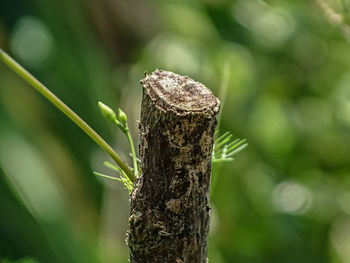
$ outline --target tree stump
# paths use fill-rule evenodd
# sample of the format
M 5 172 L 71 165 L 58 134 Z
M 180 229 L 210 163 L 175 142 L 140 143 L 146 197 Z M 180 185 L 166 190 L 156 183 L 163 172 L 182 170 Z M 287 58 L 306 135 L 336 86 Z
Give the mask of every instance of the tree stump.
M 140 125 L 140 144 L 139 148 L 141 160 L 142 176 L 135 181 L 135 185 L 131 195 L 131 207 L 127 240 L 130 251 L 130 263 L 182 262 L 195 263 L 207 262 L 207 242 L 209 227 L 209 218 L 210 214 L 209 197 L 211 170 L 211 159 L 214 133 L 217 121 L 216 116 L 219 111 L 219 100 L 202 84 L 187 77 L 163 70 L 157 70 L 140 81 L 143 87 L 143 96 Z

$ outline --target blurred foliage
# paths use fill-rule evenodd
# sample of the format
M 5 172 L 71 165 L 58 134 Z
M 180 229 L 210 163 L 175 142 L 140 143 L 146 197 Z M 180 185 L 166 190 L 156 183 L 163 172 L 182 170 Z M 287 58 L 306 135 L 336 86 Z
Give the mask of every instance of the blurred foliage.
M 37 263 L 37 261 L 31 258 L 23 258 L 23 259 L 16 261 L 17 262 L 6 260 L 8 259 L 5 259 L 1 262 L 6 263 Z
M 250 146 L 240 154 L 232 164 L 214 164 L 212 183 L 212 216 L 209 249 L 210 262 L 242 262 L 246 263 L 275 262 L 317 262 L 350 263 L 350 40 L 348 27 L 350 0 L 289 1 L 285 0 L 176 0 L 125 0 L 75 1 L 13 0 L 2 1 L 0 11 L 0 45 L 35 75 L 117 148 L 118 152 L 130 163 L 127 143 L 121 133 L 109 128 L 98 112 L 97 101 L 101 100 L 110 106 L 124 108 L 129 118 L 130 129 L 136 139 L 141 97 L 140 79 L 145 71 L 151 72 L 156 68 L 169 70 L 190 76 L 208 86 L 223 102 L 220 124 L 220 131 L 232 131 L 234 135 L 248 140 Z M 104 171 L 102 164 L 106 157 L 76 126 L 1 64 L 0 67 L 0 262 L 127 262 L 128 252 L 124 242 L 128 215 L 128 196 L 120 184 L 104 180 L 93 175 L 92 170 Z

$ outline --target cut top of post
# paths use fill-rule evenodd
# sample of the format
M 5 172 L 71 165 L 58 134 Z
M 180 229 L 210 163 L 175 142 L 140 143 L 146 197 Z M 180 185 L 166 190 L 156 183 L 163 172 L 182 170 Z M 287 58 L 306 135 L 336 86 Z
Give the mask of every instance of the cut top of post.
M 186 76 L 182 76 L 169 71 L 159 70 L 155 70 L 152 74 L 148 75 L 140 81 L 146 91 L 159 108 L 166 110 L 173 110 L 179 114 L 185 114 L 193 112 L 204 112 L 211 115 L 218 114 L 220 102 L 219 101 L 208 88 L 201 83 L 197 82 Z

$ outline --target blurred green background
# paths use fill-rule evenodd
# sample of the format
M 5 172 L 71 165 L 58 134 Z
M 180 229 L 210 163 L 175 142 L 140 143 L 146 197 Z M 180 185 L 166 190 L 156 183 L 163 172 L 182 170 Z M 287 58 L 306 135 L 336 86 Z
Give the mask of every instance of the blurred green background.
M 0 4 L 0 45 L 72 108 L 116 148 L 118 152 L 130 163 L 127 143 L 122 134 L 103 120 L 96 107 L 99 100 L 115 108 L 120 107 L 127 113 L 133 137 L 139 139 L 137 126 L 142 91 L 139 82 L 145 71 L 150 72 L 157 68 L 188 75 L 209 87 L 224 102 L 219 129 L 248 140 L 250 146 L 236 157 L 234 163 L 215 165 L 213 169 L 211 200 L 213 208 L 209 244 L 209 262 L 259 263 L 263 262 L 306 263 L 317 262 L 350 263 L 350 30 L 333 11 L 343 15 L 345 23 L 349 20 L 350 0 L 278 0 L 261 1 L 255 0 L 182 0 L 172 1 L 150 0 L 2 0 Z M 128 252 L 125 243 L 129 205 L 127 192 L 120 184 L 95 177 L 91 171 L 108 172 L 102 164 L 108 157 L 66 117 L 9 70 L 0 62 L 0 262 L 127 262 Z

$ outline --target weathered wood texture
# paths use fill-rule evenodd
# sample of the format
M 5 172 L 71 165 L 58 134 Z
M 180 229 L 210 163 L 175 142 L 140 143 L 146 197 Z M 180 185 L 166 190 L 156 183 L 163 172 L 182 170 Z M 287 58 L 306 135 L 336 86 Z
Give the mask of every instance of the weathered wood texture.
M 209 193 L 211 169 L 211 157 L 213 142 L 213 136 L 216 124 L 216 115 L 219 110 L 219 100 L 203 84 L 196 82 L 189 78 L 166 71 L 157 70 L 140 81 L 143 87 L 143 97 L 141 113 L 140 129 L 141 143 L 139 147 L 141 160 L 142 175 L 135 183 L 135 187 L 131 194 L 131 210 L 129 220 L 129 228 L 127 240 L 130 251 L 130 262 L 135 263 L 179 262 L 198 263 L 207 262 L 207 241 L 209 226 Z

